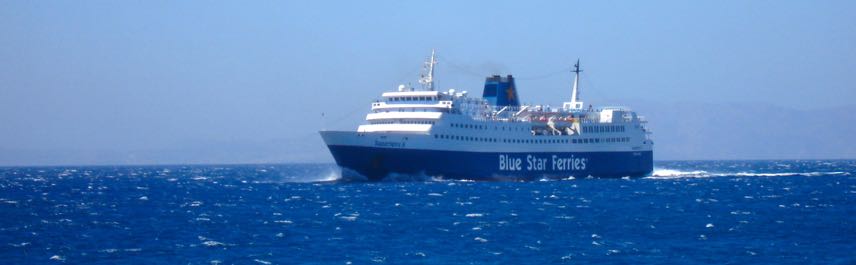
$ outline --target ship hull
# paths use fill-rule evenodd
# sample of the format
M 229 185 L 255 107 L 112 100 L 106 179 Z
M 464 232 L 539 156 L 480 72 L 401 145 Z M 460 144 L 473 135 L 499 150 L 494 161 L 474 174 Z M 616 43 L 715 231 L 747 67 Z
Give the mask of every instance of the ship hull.
M 650 174 L 653 169 L 653 151 L 597 152 L 476 152 L 395 148 L 349 145 L 327 145 L 338 165 L 344 169 L 343 174 L 348 178 L 350 174 L 376 181 L 394 174 L 419 175 L 438 177 L 446 179 L 491 180 L 519 180 L 579 178 L 591 177 L 604 178 L 641 177 Z

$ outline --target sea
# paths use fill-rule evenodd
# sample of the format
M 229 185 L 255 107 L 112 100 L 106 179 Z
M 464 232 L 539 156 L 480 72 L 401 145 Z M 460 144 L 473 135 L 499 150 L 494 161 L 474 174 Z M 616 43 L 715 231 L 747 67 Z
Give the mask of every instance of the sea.
M 0 264 L 565 264 L 856 264 L 856 160 L 798 160 L 794 161 L 657 161 L 652 176 L 620 179 L 579 178 L 575 179 L 495 182 L 441 179 L 423 176 L 401 176 L 378 182 L 340 178 L 340 169 L 328 164 L 124 166 L 0 167 Z

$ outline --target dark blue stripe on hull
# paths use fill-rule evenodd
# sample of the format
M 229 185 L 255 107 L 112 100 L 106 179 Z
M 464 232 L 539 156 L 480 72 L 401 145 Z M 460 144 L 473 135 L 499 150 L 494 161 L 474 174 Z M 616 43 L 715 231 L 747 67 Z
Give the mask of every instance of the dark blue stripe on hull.
M 328 146 L 338 165 L 344 168 L 352 170 L 372 180 L 379 180 L 392 173 L 403 174 L 422 174 L 452 179 L 525 179 L 581 177 L 593 176 L 606 178 L 625 177 L 640 177 L 651 173 L 653 169 L 653 155 L 651 151 L 628 152 L 589 152 L 555 153 L 550 152 L 538 153 L 497 153 L 423 150 L 332 145 Z

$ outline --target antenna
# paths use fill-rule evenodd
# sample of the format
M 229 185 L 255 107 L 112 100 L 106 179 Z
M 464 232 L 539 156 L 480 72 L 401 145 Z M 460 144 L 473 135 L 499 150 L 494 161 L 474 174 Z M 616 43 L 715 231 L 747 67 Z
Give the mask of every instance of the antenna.
M 427 72 L 427 77 L 425 73 L 422 74 L 419 80 L 419 83 L 422 84 L 425 89 L 429 91 L 434 91 L 434 79 L 433 81 L 434 66 L 437 62 L 435 58 L 435 51 L 436 50 L 432 49 L 432 53 L 430 59 L 424 63 L 424 71 Z

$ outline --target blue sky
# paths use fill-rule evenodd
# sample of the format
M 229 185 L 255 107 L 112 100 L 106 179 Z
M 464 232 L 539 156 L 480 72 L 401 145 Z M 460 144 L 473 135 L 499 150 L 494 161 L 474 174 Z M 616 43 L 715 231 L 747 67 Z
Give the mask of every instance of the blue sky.
M 856 1 L 599 1 L 595 3 L 571 1 L 470 2 L 462 1 L 383 1 L 373 2 L 275 1 L 268 2 L 150 1 L 3 1 L 0 5 L 0 115 L 0 164 L 215 163 L 331 161 L 316 132 L 322 128 L 352 129 L 360 122 L 372 99 L 402 83 L 416 83 L 421 63 L 434 47 L 440 56 L 437 73 L 438 87 L 480 92 L 485 75 L 515 74 L 523 101 L 558 105 L 569 96 L 571 75 L 563 72 L 579 57 L 583 65 L 582 98 L 589 103 L 632 106 L 648 102 L 722 104 L 733 103 L 767 105 L 805 111 L 852 106 L 856 93 Z M 856 133 L 852 123 L 840 129 Z M 711 157 L 701 149 L 697 157 Z

